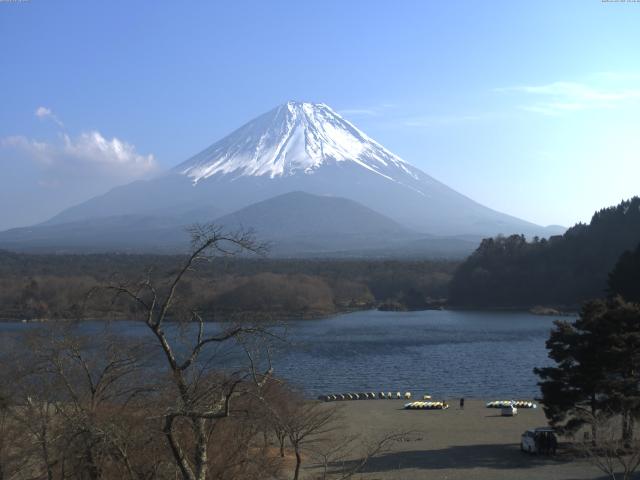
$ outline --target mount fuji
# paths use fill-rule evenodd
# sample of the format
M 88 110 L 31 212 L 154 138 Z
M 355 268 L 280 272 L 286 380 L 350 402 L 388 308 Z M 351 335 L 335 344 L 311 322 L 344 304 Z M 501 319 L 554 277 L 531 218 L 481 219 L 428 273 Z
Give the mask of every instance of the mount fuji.
M 323 225 L 327 236 L 341 231 L 332 219 L 341 224 L 349 223 L 343 215 L 336 215 L 336 203 L 328 200 L 338 198 L 350 201 L 348 211 L 355 216 L 366 214 L 368 229 L 360 235 L 361 248 L 368 248 L 367 241 L 380 247 L 382 238 L 389 238 L 396 248 L 401 237 L 414 243 L 420 238 L 438 236 L 473 237 L 517 233 L 546 236 L 557 232 L 488 208 L 455 191 L 389 151 L 323 103 L 288 102 L 256 118 L 163 175 L 151 180 L 134 182 L 117 188 L 64 211 L 43 224 L 25 229 L 14 229 L 0 234 L 0 246 L 20 237 L 20 244 L 29 245 L 29 238 L 38 238 L 38 245 L 65 245 L 65 225 L 73 225 L 75 234 L 73 245 L 77 245 L 83 222 L 92 225 L 93 232 L 103 224 L 113 226 L 121 218 L 129 226 L 134 218 L 144 218 L 143 224 L 161 225 L 168 238 L 180 238 L 166 230 L 200 221 L 237 219 L 235 212 L 279 196 L 293 203 L 299 197 L 284 195 L 292 192 L 305 193 L 314 197 L 302 204 L 314 206 L 308 211 L 310 221 L 324 208 Z M 321 232 L 309 230 L 286 221 L 275 212 L 270 212 L 271 226 L 252 217 L 271 239 L 322 236 Z M 284 213 L 287 202 L 282 199 L 267 205 Z M 279 228 L 277 222 L 288 224 L 287 229 Z M 279 232 L 280 237 L 274 238 L 271 230 Z M 306 216 L 297 210 L 298 219 Z M 380 223 L 379 233 L 373 226 Z M 358 219 L 353 218 L 353 224 L 358 226 Z M 265 212 L 263 206 L 255 211 Z

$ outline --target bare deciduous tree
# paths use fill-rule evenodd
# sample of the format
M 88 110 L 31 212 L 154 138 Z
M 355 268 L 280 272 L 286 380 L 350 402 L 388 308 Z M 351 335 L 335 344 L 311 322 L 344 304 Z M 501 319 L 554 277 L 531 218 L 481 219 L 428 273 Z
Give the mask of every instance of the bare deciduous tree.
M 329 435 L 337 429 L 337 408 L 333 405 L 329 405 L 306 401 L 299 393 L 282 387 L 272 386 L 270 393 L 272 398 L 266 399 L 267 414 L 269 418 L 271 429 L 279 443 L 280 455 L 284 457 L 285 440 L 287 440 L 292 449 L 295 456 L 295 466 L 293 476 L 294 480 L 299 479 L 303 458 L 303 452 L 312 450 L 313 446 L 329 440 Z
M 39 459 L 39 467 L 32 463 L 31 471 L 44 473 L 33 476 L 50 479 L 73 477 L 95 479 L 113 476 L 135 480 L 146 478 L 142 464 L 148 460 L 148 456 L 141 456 L 133 460 L 130 453 L 138 445 L 150 444 L 140 440 L 149 431 L 140 427 L 145 397 L 154 391 L 154 387 L 143 381 L 138 349 L 121 338 L 104 335 L 97 340 L 80 334 L 65 325 L 61 328 L 51 327 L 45 332 L 36 332 L 24 340 L 30 354 L 20 365 L 14 365 L 14 372 L 19 372 L 19 378 L 13 384 L 14 397 L 11 408 L 14 421 L 26 432 L 37 447 L 31 457 Z M 23 455 L 29 456 L 29 451 L 22 451 Z
M 597 437 L 585 438 L 573 445 L 577 454 L 585 458 L 598 469 L 613 480 L 620 478 L 624 480 L 630 480 L 640 465 L 640 441 L 636 440 L 629 441 L 620 437 L 619 433 L 620 429 L 619 422 L 624 420 L 618 415 L 613 415 L 602 412 L 590 418 L 589 423 L 598 433 Z
M 0 392 L 0 480 L 9 480 L 21 478 L 24 472 L 30 469 L 32 461 L 31 453 L 33 449 L 33 444 L 27 437 L 21 426 L 15 419 L 12 404 L 12 400 L 6 392 Z M 3 382 L 3 386 L 8 385 Z
M 327 442 L 319 448 L 314 449 L 312 453 L 321 470 L 316 480 L 347 480 L 352 478 L 363 470 L 370 459 L 389 450 L 392 445 L 409 437 L 415 432 L 398 432 L 384 435 L 374 440 L 368 439 L 363 439 L 358 435 L 345 436 L 341 441 Z
M 172 319 L 178 319 L 174 307 L 177 303 L 177 291 L 182 281 L 199 263 L 217 255 L 233 255 L 245 251 L 260 253 L 264 247 L 257 243 L 251 234 L 246 232 L 226 233 L 220 227 L 210 226 L 197 226 L 192 229 L 192 252 L 165 288 L 155 286 L 149 277 L 135 284 L 124 284 L 110 285 L 106 288 L 134 303 L 144 315 L 144 322 L 156 339 L 162 351 L 169 374 L 174 397 L 173 403 L 162 415 L 163 422 L 162 430 L 183 479 L 188 480 L 206 480 L 208 473 L 208 458 L 212 432 L 212 424 L 231 415 L 232 400 L 242 394 L 247 382 L 252 380 L 259 389 L 273 372 L 269 364 L 262 373 L 258 374 L 253 363 L 248 371 L 234 373 L 230 375 L 207 375 L 212 369 L 211 362 L 199 362 L 207 347 L 239 339 L 248 335 L 260 336 L 266 332 L 260 326 L 231 325 L 217 333 L 208 333 L 205 328 L 205 322 L 196 309 L 188 311 L 188 320 L 198 326 L 190 346 L 184 351 L 179 351 L 174 340 L 166 331 L 166 322 L 173 313 Z

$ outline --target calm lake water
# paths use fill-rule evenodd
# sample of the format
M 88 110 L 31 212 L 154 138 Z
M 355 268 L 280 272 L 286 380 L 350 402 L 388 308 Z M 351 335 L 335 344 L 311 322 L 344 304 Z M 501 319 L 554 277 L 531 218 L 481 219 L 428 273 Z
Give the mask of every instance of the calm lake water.
M 435 397 L 528 398 L 537 396 L 539 392 L 532 368 L 549 364 L 545 345 L 554 317 L 535 316 L 527 313 L 455 311 L 388 312 L 369 311 L 346 314 L 319 320 L 293 321 L 287 324 L 287 344 L 274 354 L 275 374 L 298 385 L 310 396 L 328 393 L 372 391 L 411 391 L 418 395 L 427 392 Z M 144 339 L 148 334 L 143 325 L 133 322 L 116 322 L 111 325 L 121 334 Z M 13 332 L 34 327 L 30 324 L 0 323 L 0 334 L 6 338 Z M 87 333 L 97 332 L 105 326 L 100 322 L 88 322 L 81 329 Z

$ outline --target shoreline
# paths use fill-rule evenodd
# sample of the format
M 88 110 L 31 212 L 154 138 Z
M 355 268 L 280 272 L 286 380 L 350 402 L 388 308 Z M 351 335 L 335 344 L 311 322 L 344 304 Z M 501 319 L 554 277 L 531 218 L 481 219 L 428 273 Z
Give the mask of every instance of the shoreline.
M 570 317 L 579 315 L 578 311 L 568 310 L 557 310 L 551 307 L 461 307 L 444 305 L 439 307 L 396 309 L 390 309 L 380 308 L 383 304 L 376 306 L 369 306 L 365 308 L 346 308 L 329 313 L 293 314 L 273 314 L 273 318 L 262 320 L 266 322 L 270 320 L 277 322 L 292 321 L 311 321 L 328 319 L 353 313 L 364 312 L 403 313 L 437 311 L 499 313 L 526 313 L 537 316 L 548 317 L 556 316 L 561 317 Z M 132 321 L 132 318 L 114 318 L 98 317 L 78 319 L 64 318 L 42 318 L 32 319 L 4 317 L 0 315 L 0 323 L 22 323 L 27 324 L 34 323 L 43 324 L 47 323 L 76 321 L 80 322 L 89 321 L 109 322 Z M 259 312 L 248 311 L 230 313 L 226 315 L 236 315 L 240 317 L 260 314 Z M 218 319 L 205 320 L 205 323 L 226 321 Z M 211 314 L 215 316 L 221 316 L 225 313 L 220 312 Z
M 334 442 L 349 435 L 356 435 L 372 441 L 390 433 L 411 432 L 404 441 L 395 443 L 386 451 L 368 461 L 365 465 L 360 478 L 367 480 L 419 480 L 426 479 L 467 480 L 471 478 L 478 480 L 538 480 L 595 479 L 602 478 L 601 473 L 585 461 L 575 459 L 568 449 L 568 438 L 560 437 L 560 447 L 556 456 L 531 455 L 520 451 L 520 435 L 528 429 L 548 425 L 542 409 L 520 409 L 515 417 L 501 417 L 499 409 L 485 408 L 485 399 L 465 398 L 465 408 L 460 411 L 457 402 L 445 410 L 406 410 L 402 408 L 406 400 L 327 402 L 325 409 L 338 403 L 339 431 L 334 434 Z M 313 478 L 314 470 L 312 465 L 307 465 L 305 478 Z M 354 454 L 348 461 L 355 462 L 358 456 Z

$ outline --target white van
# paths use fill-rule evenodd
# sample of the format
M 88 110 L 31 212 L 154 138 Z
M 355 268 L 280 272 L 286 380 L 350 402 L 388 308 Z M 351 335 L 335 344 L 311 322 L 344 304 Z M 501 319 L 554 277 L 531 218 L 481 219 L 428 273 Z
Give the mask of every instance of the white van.
M 501 408 L 501 416 L 513 416 L 517 415 L 518 411 L 518 410 L 515 406 L 511 405 L 510 406 L 504 407 Z
M 544 436 L 548 436 L 555 435 L 553 429 L 548 427 L 539 427 L 541 428 L 530 429 L 524 432 L 521 436 L 521 451 L 529 453 L 539 453 L 538 450 L 539 441 L 538 439 Z

